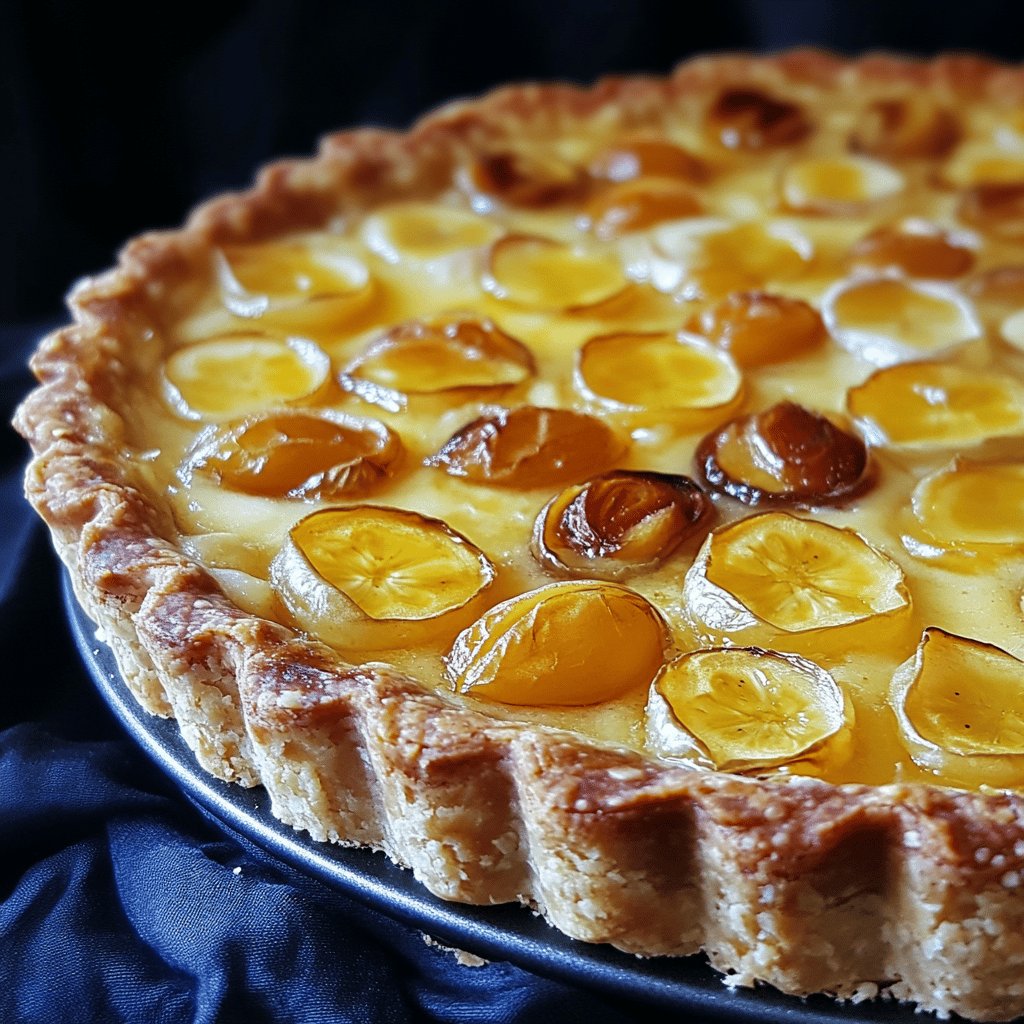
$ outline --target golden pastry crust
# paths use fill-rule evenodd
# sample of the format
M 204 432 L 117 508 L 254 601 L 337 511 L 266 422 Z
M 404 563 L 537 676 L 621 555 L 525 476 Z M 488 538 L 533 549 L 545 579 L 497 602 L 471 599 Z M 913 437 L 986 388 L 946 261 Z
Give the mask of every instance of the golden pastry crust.
M 1024 70 L 963 56 L 918 63 L 879 54 L 854 61 L 803 50 L 771 58 L 719 57 L 689 61 L 667 78 L 614 78 L 590 88 L 521 85 L 441 109 L 404 134 L 368 130 L 330 136 L 314 160 L 275 164 L 264 171 L 250 192 L 209 202 L 179 231 L 144 236 L 126 247 L 116 270 L 78 285 L 70 300 L 75 323 L 44 340 L 31 364 L 41 383 L 19 409 L 16 424 L 36 453 L 27 476 L 27 495 L 48 524 L 81 602 L 111 645 L 130 688 L 147 711 L 175 718 L 202 767 L 221 778 L 268 789 L 275 815 L 318 840 L 378 847 L 443 898 L 482 904 L 518 900 L 536 907 L 568 935 L 646 955 L 684 955 L 703 950 L 731 984 L 770 983 L 791 994 L 826 992 L 857 1000 L 880 992 L 933 1011 L 1003 1021 L 1024 1013 L 1024 797 L 957 792 L 920 785 L 836 786 L 806 778 L 760 780 L 687 770 L 550 729 L 493 720 L 373 664 L 350 666 L 329 648 L 240 610 L 224 596 L 208 572 L 180 551 L 169 515 L 140 465 L 120 457 L 132 434 L 121 412 L 131 365 L 144 360 L 167 293 L 205 271 L 211 247 L 325 225 L 391 198 L 429 195 L 441 187 L 466 155 L 511 139 L 551 139 L 598 123 L 626 130 L 653 128 L 686 111 L 702 111 L 716 89 L 749 84 L 791 97 L 873 83 L 1013 105 L 1024 99 Z

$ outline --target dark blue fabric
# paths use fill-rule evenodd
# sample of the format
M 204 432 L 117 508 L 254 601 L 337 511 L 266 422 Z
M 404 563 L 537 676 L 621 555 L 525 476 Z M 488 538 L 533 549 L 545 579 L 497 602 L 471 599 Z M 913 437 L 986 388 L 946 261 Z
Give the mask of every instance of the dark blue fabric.
M 0 645 L 4 667 L 0 723 L 0 1019 L 7 1024 L 282 1022 L 325 1024 L 339 1022 L 520 1022 L 558 1020 L 564 1024 L 621 1024 L 647 1014 L 637 1007 L 536 977 L 507 963 L 465 968 L 450 953 L 426 944 L 420 932 L 367 908 L 220 832 L 185 800 L 120 730 L 92 685 L 68 633 L 60 598 L 59 568 L 45 532 L 20 495 L 24 445 L 6 430 L 0 442 L 3 528 L 0 532 Z M 38 330 L 0 330 L 0 391 L 7 419 L 31 382 L 23 366 Z

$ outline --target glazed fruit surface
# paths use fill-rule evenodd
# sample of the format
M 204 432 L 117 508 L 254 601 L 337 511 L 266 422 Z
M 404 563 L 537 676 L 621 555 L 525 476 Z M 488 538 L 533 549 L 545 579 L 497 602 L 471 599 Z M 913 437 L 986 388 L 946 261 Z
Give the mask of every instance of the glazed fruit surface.
M 1014 707 L 1024 688 L 1024 288 L 1024 125 L 1015 111 L 892 98 L 880 83 L 877 94 L 822 98 L 723 89 L 699 115 L 655 130 L 600 132 L 498 150 L 466 162 L 438 194 L 381 204 L 323 230 L 215 250 L 206 274 L 165 294 L 156 354 L 134 379 L 129 439 L 155 488 L 169 496 L 181 541 L 242 608 L 308 631 L 356 662 L 383 661 L 491 715 L 561 727 L 705 770 L 813 774 L 837 783 L 924 780 L 971 788 L 1024 786 L 1024 744 Z

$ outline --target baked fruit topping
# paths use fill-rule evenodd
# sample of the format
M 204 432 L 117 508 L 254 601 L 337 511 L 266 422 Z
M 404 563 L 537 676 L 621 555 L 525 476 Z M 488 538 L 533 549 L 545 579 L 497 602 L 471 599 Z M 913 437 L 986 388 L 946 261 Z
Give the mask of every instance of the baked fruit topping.
M 298 332 L 323 332 L 341 328 L 372 299 L 375 284 L 364 262 L 344 252 L 318 251 L 304 245 L 278 245 L 267 243 L 227 248 L 214 254 L 223 307 L 242 320 L 256 320 L 261 329 L 273 328 Z
M 609 410 L 629 415 L 636 419 L 656 419 L 662 422 L 675 422 L 698 428 L 735 408 L 743 399 L 743 378 L 736 365 L 728 355 L 696 335 L 659 333 L 617 333 L 590 338 L 580 350 L 576 373 L 578 389 L 587 399 Z
M 647 472 L 619 471 L 602 475 L 583 484 L 569 487 L 552 498 L 536 518 L 531 549 L 542 567 L 561 574 L 615 579 L 656 567 L 686 541 L 702 533 L 714 518 L 714 508 L 705 493 L 689 477 Z
M 299 627 L 345 651 L 377 650 L 448 639 L 480 610 L 495 576 L 495 568 L 481 551 L 442 521 L 399 509 L 366 505 L 318 510 L 294 524 L 269 573 L 283 604 Z
M 841 761 L 849 740 L 849 701 L 833 677 L 825 670 L 804 658 L 755 648 L 733 647 L 697 651 L 682 655 L 665 666 L 654 681 L 646 713 L 647 746 L 662 756 L 679 759 L 700 768 L 739 772 L 784 769 L 799 761 L 805 774 L 813 774 L 814 760 Z
M 556 582 L 498 604 L 459 635 L 445 659 L 446 673 L 456 692 L 511 704 L 584 706 L 604 702 L 648 685 L 663 664 L 669 640 L 667 628 L 657 610 L 638 593 L 615 583 L 592 581 Z
M 708 486 L 751 506 L 763 503 L 783 503 L 807 507 L 842 503 L 865 490 L 871 484 L 868 451 L 863 441 L 854 434 L 842 429 L 826 417 L 787 400 L 761 412 L 733 420 L 701 441 L 695 453 L 699 470 Z
M 965 192 L 958 209 L 958 215 L 966 223 L 1005 238 L 1024 239 L 1024 180 L 1010 182 L 988 182 L 975 185 Z M 1024 179 L 1024 157 L 1016 176 Z
M 851 530 L 778 512 L 767 512 L 717 528 L 708 537 L 686 575 L 684 586 L 685 613 L 704 644 L 736 643 L 815 656 L 832 654 L 859 642 L 882 647 L 906 627 L 911 600 L 900 565 Z
M 187 419 L 229 419 L 275 406 L 308 402 L 323 393 L 329 385 L 331 365 L 328 355 L 310 340 L 294 337 L 285 341 L 259 335 L 237 334 L 204 341 L 175 351 L 164 364 L 164 393 L 173 410 Z
M 1024 462 L 977 462 L 959 458 L 949 466 L 924 478 L 915 489 L 911 500 L 916 533 L 930 546 L 945 550 L 957 550 L 990 555 L 992 560 L 979 565 L 979 571 L 988 571 L 997 559 L 1013 551 L 1024 551 Z
M 814 249 L 807 237 L 786 224 L 747 221 L 733 222 L 710 218 L 694 218 L 656 227 L 652 231 L 650 266 L 651 281 L 655 287 L 686 301 L 722 299 L 731 292 L 761 290 L 769 281 L 786 282 L 798 280 L 809 271 Z
M 935 775 L 961 785 L 1015 786 L 1024 764 L 1024 663 L 1000 648 L 933 628 L 926 629 L 916 652 L 893 676 L 892 700 L 903 737 L 914 761 Z
M 985 189 L 989 188 L 1018 187 L 1024 184 L 1024 149 L 1020 136 L 1007 126 L 1001 129 L 994 126 L 995 130 L 963 143 L 943 165 L 941 175 L 943 183 L 970 192 L 973 188 Z
M 706 116 L 706 127 L 710 135 L 727 149 L 755 151 L 793 145 L 805 139 L 814 129 L 799 104 L 773 96 L 756 88 L 730 88 L 722 91 L 713 102 Z
M 909 220 L 895 225 L 887 225 L 877 228 L 862 238 L 850 250 L 850 262 L 854 268 L 880 272 L 896 270 L 913 278 L 951 279 L 960 277 L 969 272 L 975 263 L 975 242 L 967 233 L 947 231 L 927 221 Z
M 586 249 L 580 246 L 568 246 L 547 238 L 522 235 L 509 235 L 499 240 L 490 250 L 489 269 L 483 285 L 496 297 L 527 308 L 546 310 L 562 310 L 592 306 L 604 301 L 623 291 L 628 283 L 619 261 L 611 254 Z
M 797 211 L 832 215 L 855 212 L 896 196 L 904 189 L 905 180 L 901 173 L 883 162 L 865 157 L 849 156 L 809 158 L 792 163 L 783 172 L 780 188 L 782 197 L 787 207 Z
M 855 151 L 889 159 L 935 158 L 945 156 L 955 147 L 961 136 L 959 125 L 954 114 L 925 93 L 916 92 L 904 96 L 876 100 L 867 105 L 861 113 L 850 140 L 850 148 Z
M 683 147 L 659 137 L 638 137 L 631 139 L 625 139 L 601 151 L 590 161 L 589 172 L 595 179 L 618 183 L 644 178 L 671 179 L 699 183 L 706 180 L 710 172 L 706 162 Z
M 426 464 L 443 470 L 451 476 L 475 483 L 522 489 L 556 486 L 582 479 L 611 467 L 624 452 L 626 445 L 614 430 L 595 417 L 565 409 L 523 406 L 515 409 L 500 409 L 467 424 L 448 440 L 438 453 L 429 458 Z
M 363 225 L 362 236 L 369 249 L 390 264 L 432 265 L 443 266 L 451 260 L 482 249 L 496 240 L 502 233 L 499 226 L 484 218 L 467 211 L 430 203 L 407 202 L 392 204 L 367 218 Z
M 278 411 L 259 414 L 235 422 L 209 427 L 197 436 L 178 474 L 187 486 L 195 472 L 203 473 L 220 486 L 255 496 L 328 501 L 365 494 L 387 480 L 402 457 L 403 447 L 400 437 L 378 420 L 354 417 L 327 409 L 316 411 Z
M 966 286 L 965 290 L 974 303 L 983 318 L 1000 323 L 1005 317 L 1024 308 L 1024 264 L 993 267 L 977 275 Z
M 875 372 L 862 384 L 850 390 L 847 397 L 848 410 L 874 444 L 924 450 L 976 445 L 987 438 L 1024 433 L 1024 388 L 1019 381 L 1003 373 L 972 369 L 954 364 L 923 362 L 912 362 L 889 367 Z
M 342 387 L 366 400 L 389 407 L 403 407 L 411 396 L 443 394 L 453 399 L 480 393 L 492 395 L 501 393 L 531 378 L 536 370 L 534 356 L 522 343 L 504 332 L 493 321 L 466 315 L 454 315 L 402 323 L 371 341 L 360 355 L 347 365 L 340 379 Z
M 463 181 L 470 192 L 516 207 L 544 207 L 577 199 L 585 192 L 587 185 L 586 177 L 582 169 L 551 154 L 529 153 L 514 148 L 503 151 L 491 153 L 474 160 L 466 170 Z
M 889 277 L 879 277 L 840 283 L 823 300 L 823 318 L 833 338 L 850 352 L 877 366 L 889 366 L 895 363 L 941 356 L 955 348 L 980 337 L 981 330 L 971 305 L 948 285 Z
M 630 179 L 603 189 L 590 200 L 585 208 L 581 223 L 599 239 L 607 240 L 666 221 L 695 216 L 703 212 L 703 204 L 690 186 L 672 178 L 651 177 Z
M 733 292 L 692 318 L 687 328 L 705 336 L 733 358 L 740 367 L 746 369 L 789 360 L 806 354 L 823 343 L 827 336 L 820 314 L 808 302 L 787 296 L 756 292 Z

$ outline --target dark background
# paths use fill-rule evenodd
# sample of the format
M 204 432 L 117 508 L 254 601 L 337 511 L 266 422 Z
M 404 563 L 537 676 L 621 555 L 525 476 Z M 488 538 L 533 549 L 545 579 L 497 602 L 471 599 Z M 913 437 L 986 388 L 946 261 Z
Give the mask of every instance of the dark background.
M 371 123 L 399 128 L 446 99 L 480 92 L 503 81 L 536 78 L 587 82 L 610 72 L 662 72 L 692 53 L 728 49 L 770 50 L 810 43 L 850 53 L 881 47 L 928 55 L 943 50 L 975 50 L 1018 61 L 1024 51 L 1024 5 L 1016 0 L 575 0 L 432 0 L 365 0 L 361 3 L 325 0 L 191 0 L 131 7 L 78 0 L 0 0 L 0 170 L 7 194 L 0 237 L 0 323 L 51 315 L 74 278 L 110 266 L 121 241 L 147 228 L 176 225 L 199 200 L 224 189 L 245 187 L 257 166 L 275 156 L 309 154 L 328 130 Z
M 883 48 L 928 55 L 945 50 L 973 50 L 1019 62 L 1024 56 L 1024 5 L 1017 0 L 700 0 L 518 0 L 347 3 L 310 0 L 113 5 L 62 0 L 0 0 L 0 381 L 0 413 L 7 419 L 32 382 L 24 364 L 42 331 L 62 318 L 62 297 L 76 277 L 109 267 L 123 240 L 145 229 L 179 224 L 196 202 L 223 189 L 244 187 L 268 158 L 310 153 L 325 131 L 369 123 L 400 128 L 436 104 L 507 81 L 534 78 L 588 81 L 611 72 L 665 71 L 691 53 L 732 49 L 768 50 L 809 43 L 851 53 Z M 0 430 L 0 1010 L 3 1022 L 370 1021 L 547 1021 L 624 1024 L 652 1013 L 498 964 L 468 973 L 405 928 L 270 864 L 206 824 L 124 736 L 89 683 L 68 635 L 48 536 L 20 497 L 25 445 L 10 430 Z

